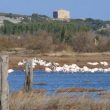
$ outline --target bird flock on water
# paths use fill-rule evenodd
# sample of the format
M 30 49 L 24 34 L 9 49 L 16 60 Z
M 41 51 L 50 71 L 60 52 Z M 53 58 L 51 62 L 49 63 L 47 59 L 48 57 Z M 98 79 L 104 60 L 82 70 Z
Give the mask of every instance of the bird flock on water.
M 93 67 L 95 68 L 90 68 L 86 66 L 83 66 L 82 68 L 77 65 L 78 64 L 73 64 L 69 65 L 65 64 L 62 66 L 61 67 L 59 63 L 46 61 L 41 59 L 33 58 L 32 61 L 32 67 L 34 68 L 39 65 L 42 66 L 44 66 L 44 71 L 47 72 L 61 72 L 70 73 L 83 72 L 81 73 L 85 72 L 89 72 L 93 73 L 98 72 L 110 72 L 110 68 L 108 68 L 109 64 L 109 63 L 105 61 L 97 62 L 87 62 L 87 65 L 94 66 L 100 65 L 105 68 L 99 68 Z M 19 61 L 18 64 L 18 66 L 22 66 L 25 65 L 26 61 L 27 60 L 22 60 L 24 61 Z M 9 69 L 8 72 L 10 73 L 14 71 L 13 69 Z

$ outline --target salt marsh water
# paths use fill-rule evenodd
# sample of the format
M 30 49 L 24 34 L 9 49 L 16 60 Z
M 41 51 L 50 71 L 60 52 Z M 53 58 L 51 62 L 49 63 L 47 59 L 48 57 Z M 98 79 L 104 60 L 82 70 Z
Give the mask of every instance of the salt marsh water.
M 92 88 L 103 89 L 109 91 L 110 91 L 110 74 L 108 73 L 71 73 L 73 74 L 69 73 L 49 73 L 42 71 L 35 71 L 34 74 L 34 79 L 33 84 L 34 82 L 33 89 L 44 89 L 48 91 L 50 93 L 54 92 L 58 89 L 63 88 L 71 88 L 69 87 L 75 88 L 73 87 L 80 88 Z M 13 73 L 9 74 L 8 80 L 9 82 L 10 91 L 17 91 L 23 88 L 25 80 L 25 75 L 23 71 L 14 71 Z M 38 86 L 38 83 L 42 83 L 40 84 Z

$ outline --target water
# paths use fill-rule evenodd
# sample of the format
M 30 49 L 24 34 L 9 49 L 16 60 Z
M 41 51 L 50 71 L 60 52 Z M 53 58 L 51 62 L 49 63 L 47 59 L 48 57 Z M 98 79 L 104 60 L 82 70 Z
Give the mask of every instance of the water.
M 48 73 L 41 71 L 35 71 L 34 74 L 34 83 L 46 83 L 43 85 L 33 85 L 33 88 L 36 89 L 44 89 L 51 93 L 56 91 L 57 89 L 62 88 L 76 87 L 85 88 L 92 88 L 103 89 L 109 91 L 110 91 L 110 74 L 108 73 L 76 73 L 72 74 L 62 73 Z M 23 88 L 24 84 L 25 75 L 24 72 L 20 71 L 16 71 L 11 74 L 9 74 L 8 81 L 9 79 L 9 83 L 10 91 L 17 91 Z

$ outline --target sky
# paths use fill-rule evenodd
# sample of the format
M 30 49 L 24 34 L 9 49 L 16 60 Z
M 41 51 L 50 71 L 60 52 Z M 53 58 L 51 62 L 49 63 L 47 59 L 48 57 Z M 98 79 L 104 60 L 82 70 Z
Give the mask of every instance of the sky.
M 79 18 L 83 19 L 86 18 L 90 18 L 106 20 L 110 20 L 110 0 L 0 0 L 0 12 L 13 13 L 17 14 L 30 15 L 33 13 L 36 13 L 46 15 L 50 17 L 52 17 L 52 13 L 54 10 L 63 9 L 69 10 L 72 18 L 74 19 Z

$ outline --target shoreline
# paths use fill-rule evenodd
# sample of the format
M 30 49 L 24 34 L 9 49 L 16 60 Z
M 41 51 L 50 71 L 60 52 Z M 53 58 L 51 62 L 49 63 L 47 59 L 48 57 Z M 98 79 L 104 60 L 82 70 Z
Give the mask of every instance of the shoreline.
M 92 69 L 94 71 L 93 69 L 97 70 L 96 68 L 100 69 L 98 70 L 102 72 L 104 71 L 108 71 L 109 72 L 110 70 L 110 52 L 104 53 L 69 53 L 62 52 L 58 53 L 50 53 L 38 54 L 34 53 L 26 54 L 22 53 L 24 54 L 9 54 L 10 59 L 9 62 L 9 68 L 12 69 L 16 69 L 25 68 L 25 66 L 24 65 L 20 66 L 18 66 L 18 63 L 29 58 L 33 59 L 34 58 L 42 60 L 49 63 L 50 61 L 53 65 L 53 63 L 56 63 L 60 65 L 60 67 L 68 66 L 73 65 L 75 69 L 75 66 L 80 68 L 81 69 L 77 72 L 80 72 L 84 70 L 84 69 L 88 70 Z M 39 64 L 33 69 L 36 70 L 43 70 L 45 71 L 47 67 L 47 71 L 49 72 L 49 68 L 52 69 L 50 66 L 39 65 Z M 108 68 L 109 70 L 107 70 Z

